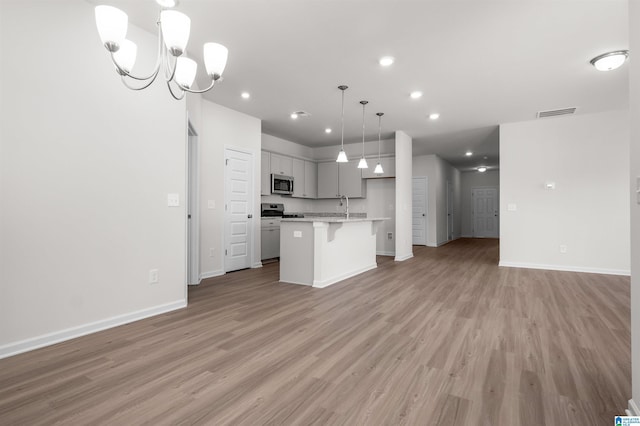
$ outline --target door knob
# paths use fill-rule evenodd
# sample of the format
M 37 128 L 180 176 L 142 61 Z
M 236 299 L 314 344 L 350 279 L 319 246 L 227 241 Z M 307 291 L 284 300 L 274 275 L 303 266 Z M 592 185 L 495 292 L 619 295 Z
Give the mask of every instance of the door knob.
M 249 215 L 246 217 L 251 218 L 254 216 L 252 214 L 247 214 Z

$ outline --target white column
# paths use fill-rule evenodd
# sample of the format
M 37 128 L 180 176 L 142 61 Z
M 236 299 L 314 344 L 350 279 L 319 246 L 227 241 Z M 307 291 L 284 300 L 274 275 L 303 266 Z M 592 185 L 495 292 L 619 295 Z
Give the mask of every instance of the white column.
M 412 139 L 405 133 L 401 131 L 396 131 L 395 136 L 396 152 L 396 227 L 396 248 L 395 261 L 403 261 L 413 257 L 412 248 Z

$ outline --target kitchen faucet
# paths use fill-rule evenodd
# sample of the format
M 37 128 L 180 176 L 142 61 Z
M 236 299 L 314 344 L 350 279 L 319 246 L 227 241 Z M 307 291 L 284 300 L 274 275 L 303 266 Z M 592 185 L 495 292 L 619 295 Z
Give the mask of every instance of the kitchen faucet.
M 339 205 L 342 206 L 343 204 L 342 199 L 344 198 L 346 201 L 346 207 L 345 211 L 346 215 L 346 219 L 349 219 L 349 200 L 347 196 L 345 195 L 341 195 L 340 197 L 340 201 Z

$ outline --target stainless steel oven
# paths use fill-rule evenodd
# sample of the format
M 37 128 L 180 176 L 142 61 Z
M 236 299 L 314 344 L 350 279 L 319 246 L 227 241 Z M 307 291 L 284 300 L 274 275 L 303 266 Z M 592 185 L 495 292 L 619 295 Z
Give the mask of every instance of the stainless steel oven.
M 293 194 L 294 177 L 275 174 L 271 174 L 271 193 L 276 194 L 283 194 L 288 195 Z

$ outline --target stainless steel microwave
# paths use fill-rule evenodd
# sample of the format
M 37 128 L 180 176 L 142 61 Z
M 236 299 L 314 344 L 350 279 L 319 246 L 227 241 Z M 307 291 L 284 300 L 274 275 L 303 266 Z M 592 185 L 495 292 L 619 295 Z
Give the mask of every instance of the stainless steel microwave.
M 290 195 L 293 194 L 294 177 L 275 174 L 271 174 L 271 193 L 276 194 L 286 194 Z

